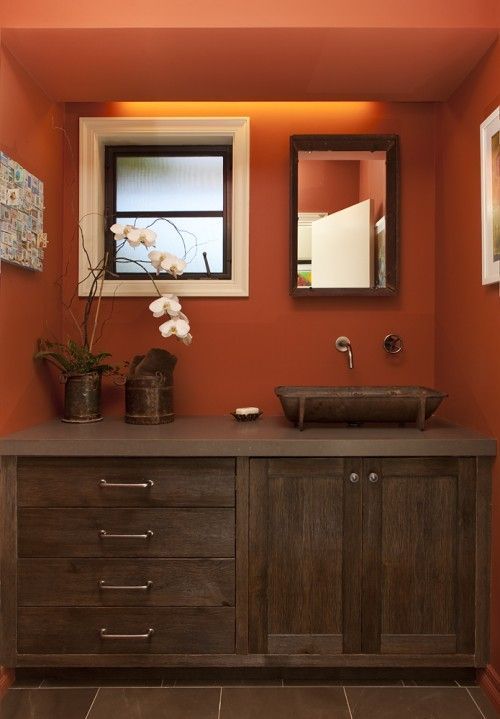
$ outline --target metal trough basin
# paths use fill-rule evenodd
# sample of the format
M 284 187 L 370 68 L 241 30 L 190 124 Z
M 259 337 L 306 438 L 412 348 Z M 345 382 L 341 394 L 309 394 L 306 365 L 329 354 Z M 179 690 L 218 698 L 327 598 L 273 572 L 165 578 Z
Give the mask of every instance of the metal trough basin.
M 354 425 L 365 423 L 396 423 L 401 424 L 414 423 L 420 430 L 424 429 L 425 422 L 436 410 L 442 401 L 447 395 L 434 389 L 418 386 L 350 386 L 343 387 L 327 386 L 323 387 L 313 386 L 280 386 L 275 388 L 275 393 L 280 399 L 285 416 L 302 430 L 305 424 L 310 422 L 331 423 L 339 422 Z

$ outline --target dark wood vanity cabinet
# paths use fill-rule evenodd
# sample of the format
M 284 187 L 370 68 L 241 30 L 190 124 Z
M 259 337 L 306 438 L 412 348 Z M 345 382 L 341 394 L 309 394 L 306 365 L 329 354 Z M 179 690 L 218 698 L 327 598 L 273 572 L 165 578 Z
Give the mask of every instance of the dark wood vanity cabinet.
M 361 574 L 358 559 L 361 555 L 361 459 L 286 459 L 252 460 L 250 472 L 249 554 L 250 602 L 249 647 L 251 652 L 266 654 L 335 654 L 361 650 L 361 625 L 359 619 L 359 604 L 361 593 Z M 350 482 L 349 476 L 358 478 L 356 482 Z
M 17 458 L 16 484 L 17 558 L 12 594 L 17 582 L 16 643 L 17 659 L 26 664 L 50 663 L 51 657 L 71 663 L 72 657 L 80 657 L 77 663 L 99 664 L 98 656 L 104 656 L 112 665 L 114 656 L 142 657 L 160 655 L 231 654 L 235 652 L 235 458 L 172 459 L 130 458 Z
M 1 457 L 0 490 L 2 509 L 0 516 L 0 663 L 6 666 L 144 666 L 311 667 L 484 666 L 488 654 L 489 533 L 490 456 L 429 456 L 425 457 L 237 456 L 202 457 L 18 456 L 12 454 Z
M 383 458 L 343 459 L 252 459 L 250 477 L 250 651 L 273 655 L 364 655 L 364 662 L 384 665 L 414 663 L 461 663 L 464 656 L 474 656 L 480 664 L 487 655 L 488 539 L 488 476 L 473 458 Z

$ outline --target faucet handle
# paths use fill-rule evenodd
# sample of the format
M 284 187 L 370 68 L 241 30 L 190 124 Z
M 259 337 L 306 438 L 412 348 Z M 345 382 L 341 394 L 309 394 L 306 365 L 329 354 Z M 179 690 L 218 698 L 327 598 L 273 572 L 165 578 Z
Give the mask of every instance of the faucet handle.
M 354 365 L 352 348 L 351 343 L 348 337 L 344 336 L 341 336 L 336 339 L 335 344 L 336 349 L 341 352 L 348 352 L 348 365 L 350 369 L 353 369 Z
M 351 345 L 351 343 L 348 337 L 344 336 L 340 336 L 336 339 L 335 344 L 335 346 L 338 351 L 344 352 L 348 351 L 348 350 Z
M 402 339 L 398 334 L 393 333 L 385 336 L 383 343 L 384 350 L 390 354 L 397 354 L 403 350 L 403 343 Z

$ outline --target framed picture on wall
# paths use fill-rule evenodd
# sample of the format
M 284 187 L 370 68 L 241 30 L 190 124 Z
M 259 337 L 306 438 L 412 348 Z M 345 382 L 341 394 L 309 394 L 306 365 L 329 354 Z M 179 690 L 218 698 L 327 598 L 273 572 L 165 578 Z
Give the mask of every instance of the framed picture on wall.
M 481 193 L 482 215 L 482 285 L 500 282 L 500 107 L 498 107 L 481 123 L 480 130 L 481 156 Z

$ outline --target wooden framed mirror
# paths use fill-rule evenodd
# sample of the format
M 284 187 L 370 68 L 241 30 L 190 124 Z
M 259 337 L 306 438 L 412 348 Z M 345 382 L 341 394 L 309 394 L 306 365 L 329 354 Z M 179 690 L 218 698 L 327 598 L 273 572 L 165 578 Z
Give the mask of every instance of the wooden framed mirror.
M 290 137 L 290 295 L 297 297 L 336 295 L 365 295 L 370 296 L 393 295 L 398 291 L 399 223 L 399 140 L 397 135 L 295 135 Z

